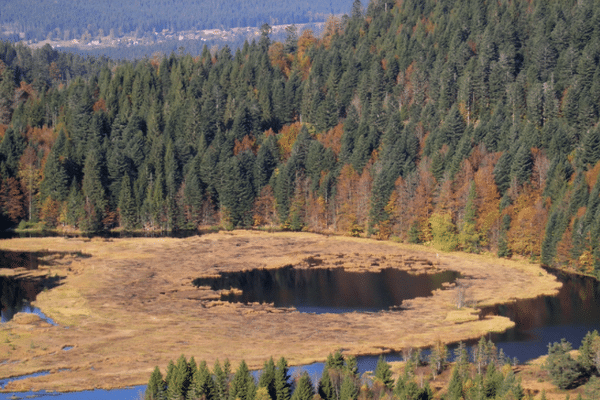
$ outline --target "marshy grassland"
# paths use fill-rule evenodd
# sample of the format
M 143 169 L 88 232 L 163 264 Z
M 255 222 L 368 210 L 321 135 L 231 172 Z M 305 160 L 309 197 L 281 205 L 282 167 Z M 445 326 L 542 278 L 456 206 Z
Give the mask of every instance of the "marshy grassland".
M 5 391 L 42 390 L 67 391 L 146 384 L 155 365 L 165 366 L 181 354 L 211 363 L 218 359 L 229 358 L 234 366 L 243 359 L 253 368 L 261 368 L 267 358 L 285 356 L 291 365 L 300 365 L 322 360 L 336 348 L 353 355 L 372 354 L 431 345 L 439 340 L 447 343 L 476 338 L 490 331 L 504 331 L 514 324 L 506 318 L 495 315 L 480 319 L 477 307 L 556 293 L 561 284 L 538 265 L 486 256 L 457 253 L 438 253 L 430 248 L 374 240 L 299 233 L 270 233 L 250 231 L 231 231 L 184 238 L 124 238 L 120 239 L 46 238 L 25 238 L 0 241 L 0 249 L 18 251 L 53 251 L 68 254 L 29 274 L 60 277 L 60 285 L 38 295 L 34 304 L 59 325 L 51 326 L 34 315 L 19 314 L 10 322 L 0 325 L 0 378 L 49 370 L 51 374 L 9 383 Z M 433 296 L 405 301 L 401 312 L 327 314 L 305 314 L 292 309 L 280 309 L 268 304 L 246 304 L 222 302 L 219 294 L 208 287 L 194 287 L 194 278 L 214 276 L 221 272 L 281 267 L 286 265 L 302 268 L 325 268 L 340 267 L 357 272 L 392 267 L 416 273 L 454 270 L 463 274 L 458 284 L 434 292 Z M 458 296 L 464 298 L 466 307 L 456 308 Z M 0 270 L 4 273 L 14 274 L 20 271 Z

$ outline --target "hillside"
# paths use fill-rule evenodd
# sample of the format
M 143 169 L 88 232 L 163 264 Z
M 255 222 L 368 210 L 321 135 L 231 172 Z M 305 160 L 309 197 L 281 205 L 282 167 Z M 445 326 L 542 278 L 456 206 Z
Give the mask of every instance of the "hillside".
M 331 0 L 326 2 L 308 1 L 258 1 L 249 0 L 226 3 L 207 0 L 147 0 L 129 1 L 99 0 L 91 2 L 84 0 L 61 0 L 49 2 L 42 0 L 5 0 L 0 3 L 0 35 L 13 40 L 42 41 L 47 39 L 66 40 L 81 40 L 106 37 L 113 39 L 134 33 L 137 39 L 150 38 L 165 31 L 177 34 L 181 31 L 215 29 L 229 29 L 239 27 L 259 27 L 266 22 L 272 25 L 324 22 L 330 14 L 341 14 L 347 11 L 352 3 L 348 0 Z
M 595 275 L 600 269 L 600 131 L 598 127 L 600 96 L 600 4 L 593 1 L 523 1 L 503 2 L 408 0 L 370 2 L 365 10 L 357 0 L 349 17 L 328 20 L 322 37 L 290 31 L 283 42 L 272 42 L 266 25 L 258 39 L 233 52 L 227 47 L 211 51 L 206 46 L 200 56 L 180 55 L 120 63 L 90 58 L 73 60 L 66 72 L 65 56 L 46 47 L 29 53 L 21 47 L 3 43 L 0 106 L 4 135 L 0 145 L 1 203 L 6 219 L 40 221 L 44 224 L 93 231 L 108 229 L 182 230 L 217 224 L 227 228 L 250 226 L 373 235 L 402 241 L 428 243 L 443 251 L 496 252 L 501 256 L 517 255 Z

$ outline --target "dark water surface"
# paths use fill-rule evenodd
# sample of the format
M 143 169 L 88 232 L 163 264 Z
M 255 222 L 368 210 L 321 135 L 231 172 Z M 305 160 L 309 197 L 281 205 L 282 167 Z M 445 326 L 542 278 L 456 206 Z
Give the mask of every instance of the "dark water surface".
M 523 300 L 508 304 L 482 309 L 483 314 L 493 314 L 507 316 L 516 323 L 516 327 L 501 334 L 494 334 L 490 335 L 491 340 L 500 345 L 509 356 L 518 358 L 523 362 L 547 353 L 549 343 L 558 342 L 563 338 L 572 343 L 574 349 L 581 345 L 581 341 L 588 331 L 596 330 L 600 331 L 600 282 L 590 278 L 550 271 L 554 273 L 563 284 L 557 296 L 544 296 L 529 300 Z
M 54 325 L 54 322 L 47 317 L 37 308 L 32 306 L 31 303 L 42 290 L 50 289 L 60 284 L 60 277 L 31 277 L 21 274 L 17 274 L 13 276 L 0 276 L 0 322 L 3 323 L 12 319 L 16 313 L 20 312 L 37 314 L 42 319 Z M 22 268 L 26 270 L 36 270 L 41 263 L 40 258 L 51 253 L 41 253 L 0 251 L 0 267 L 9 269 Z
M 275 307 L 295 307 L 299 312 L 318 313 L 373 312 L 399 307 L 403 300 L 430 296 L 433 290 L 442 288 L 444 283 L 454 282 L 460 275 L 453 271 L 446 271 L 434 274 L 413 275 L 397 269 L 387 268 L 377 272 L 350 272 L 342 268 L 326 269 L 317 268 L 299 269 L 289 266 L 276 269 L 262 269 L 240 272 L 224 273 L 218 278 L 200 278 L 193 281 L 195 286 L 210 286 L 213 291 L 233 288 L 241 290 L 241 294 L 225 294 L 220 299 L 232 302 L 253 303 L 273 303 Z

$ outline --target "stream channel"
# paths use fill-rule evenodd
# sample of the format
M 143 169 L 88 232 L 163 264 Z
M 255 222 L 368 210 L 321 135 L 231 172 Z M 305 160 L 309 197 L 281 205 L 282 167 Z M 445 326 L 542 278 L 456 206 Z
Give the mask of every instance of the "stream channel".
M 326 312 L 376 312 L 382 310 L 397 309 L 404 299 L 430 295 L 432 290 L 443 287 L 444 282 L 452 282 L 460 276 L 452 271 L 434 275 L 411 275 L 395 269 L 385 269 L 378 273 L 346 272 L 341 269 L 295 269 L 290 266 L 275 270 L 259 270 L 233 274 L 224 274 L 220 278 L 208 280 L 196 279 L 193 283 L 197 286 L 210 286 L 215 290 L 235 288 L 243 291 L 223 295 L 223 300 L 238 302 L 271 302 L 277 307 L 295 307 L 301 312 L 321 313 Z M 545 296 L 482 309 L 482 315 L 496 314 L 506 316 L 517 323 L 515 327 L 502 334 L 491 334 L 490 339 L 511 359 L 515 357 L 522 363 L 547 353 L 547 345 L 565 338 L 577 349 L 585 333 L 595 329 L 600 330 L 600 284 L 593 279 L 554 272 L 563 284 L 558 296 Z M 48 289 L 60 283 L 52 280 L 31 280 L 0 277 L 2 323 L 10 319 L 16 312 L 34 312 L 51 323 L 55 323 L 30 304 L 41 289 Z M 28 392 L 22 393 L 0 393 L 0 399 L 33 398 L 74 399 L 142 399 L 145 385 L 125 389 L 101 390 L 67 393 Z M 37 258 L 21 253 L 0 252 L 0 265 L 10 268 L 18 265 L 33 269 L 37 268 Z M 290 368 L 290 374 L 304 369 L 316 381 L 323 367 L 323 362 Z M 357 361 L 360 373 L 374 370 L 378 356 L 360 356 Z M 385 354 L 386 361 L 399 361 L 403 356 L 399 353 Z M 10 380 L 0 380 L 0 388 L 4 387 Z M 429 354 L 426 348 L 422 355 Z M 261 373 L 256 370 L 255 378 Z

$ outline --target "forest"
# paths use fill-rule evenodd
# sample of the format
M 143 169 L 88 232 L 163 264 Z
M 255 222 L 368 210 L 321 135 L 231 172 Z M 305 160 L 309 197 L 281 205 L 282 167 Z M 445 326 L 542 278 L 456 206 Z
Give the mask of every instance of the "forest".
M 356 357 L 344 356 L 339 350 L 328 356 L 318 381 L 314 382 L 306 371 L 290 376 L 286 359 L 282 356 L 277 363 L 271 358 L 265 363 L 257 381 L 242 359 L 234 374 L 228 359 L 222 364 L 217 359 L 211 372 L 205 360 L 197 364 L 193 356 L 189 361 L 183 355 L 168 364 L 164 378 L 157 365 L 149 380 L 145 395 L 146 400 L 172 399 L 241 400 L 360 400 L 375 399 L 404 400 L 427 400 L 438 398 L 449 400 L 483 400 L 488 399 L 519 400 L 532 397 L 533 393 L 523 387 L 521 376 L 515 374 L 516 361 L 508 360 L 504 355 L 491 341 L 482 338 L 470 350 L 461 342 L 451 355 L 447 347 L 440 343 L 432 347 L 428 357 L 423 357 L 420 349 L 408 349 L 404 355 L 403 369 L 394 381 L 391 367 L 381 355 L 374 371 L 361 376 L 358 372 Z M 584 385 L 585 398 L 596 399 L 600 388 L 597 354 L 600 339 L 598 331 L 586 333 L 575 359 L 570 354 L 571 344 L 563 340 L 548 346 L 548 356 L 542 367 L 548 374 L 553 383 L 561 389 L 571 389 Z M 451 372 L 443 384 L 437 379 L 449 368 Z M 545 399 L 545 394 L 543 390 L 540 398 Z M 583 398 L 579 392 L 577 399 Z
M 0 205 L 7 225 L 36 226 L 90 232 L 116 229 L 154 231 L 196 230 L 202 227 L 280 229 L 335 233 L 428 244 L 442 251 L 493 252 L 502 257 L 521 256 L 543 264 L 600 276 L 600 3 L 592 1 L 526 1 L 374 0 L 365 6 L 356 0 L 349 15 L 329 19 L 321 36 L 290 29 L 284 42 L 272 42 L 266 23 L 256 41 L 247 42 L 237 50 L 204 48 L 200 55 L 173 54 L 125 62 L 69 55 L 46 47 L 36 50 L 4 42 L 0 45 L 0 134 Z
M 5 33 L 3 38 L 15 41 L 22 39 L 36 41 L 51 39 L 59 40 L 88 39 L 109 36 L 114 39 L 134 32 L 136 37 L 153 37 L 155 33 L 167 30 L 174 32 L 211 29 L 228 29 L 238 27 L 259 27 L 265 22 L 273 25 L 323 22 L 330 14 L 341 14 L 347 11 L 351 5 L 350 0 L 331 0 L 326 2 L 281 0 L 275 1 L 250 1 L 222 2 L 207 0 L 181 0 L 177 1 L 163 0 L 116 1 L 112 0 L 102 0 L 96 1 L 76 0 L 47 2 L 43 0 L 5 0 L 0 3 L 0 25 Z

